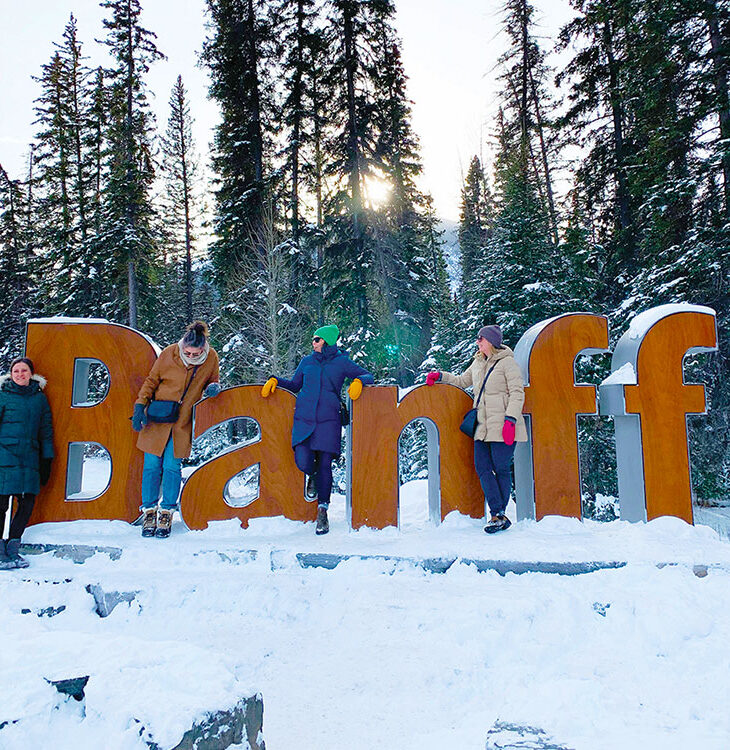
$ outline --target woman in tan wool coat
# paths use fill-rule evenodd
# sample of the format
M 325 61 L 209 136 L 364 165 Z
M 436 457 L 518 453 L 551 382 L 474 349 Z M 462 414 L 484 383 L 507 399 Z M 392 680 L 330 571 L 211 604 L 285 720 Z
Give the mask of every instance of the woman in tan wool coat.
M 177 504 L 181 481 L 181 461 L 190 455 L 192 440 L 192 406 L 204 396 L 216 396 L 221 390 L 219 382 L 219 360 L 216 352 L 210 347 L 208 326 L 203 321 L 196 321 L 188 326 L 182 339 L 163 350 L 140 389 L 135 403 L 132 424 L 134 430 L 140 432 L 136 446 L 144 452 L 142 488 L 142 508 L 144 515 L 142 536 L 169 537 L 173 512 Z M 152 401 L 179 402 L 179 412 L 174 422 L 156 422 L 145 412 Z M 158 512 L 157 507 L 161 484 L 162 498 Z
M 484 529 L 488 534 L 508 528 L 512 524 L 504 513 L 511 493 L 511 467 L 516 441 L 525 442 L 527 435 L 522 411 L 524 400 L 524 391 L 522 374 L 511 349 L 503 344 L 501 328 L 494 324 L 480 329 L 477 339 L 478 351 L 468 369 L 460 376 L 445 372 L 430 372 L 427 377 L 427 386 L 440 381 L 463 388 L 474 387 L 474 408 L 477 408 L 477 426 L 474 438 L 474 455 L 475 465 L 491 514 L 491 519 Z

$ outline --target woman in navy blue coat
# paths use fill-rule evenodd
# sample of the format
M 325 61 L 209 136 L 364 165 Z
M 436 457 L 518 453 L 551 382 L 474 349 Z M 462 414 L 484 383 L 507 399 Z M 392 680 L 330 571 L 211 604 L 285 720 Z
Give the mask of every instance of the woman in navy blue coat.
M 262 396 L 267 397 L 279 386 L 297 394 L 292 433 L 292 441 L 297 467 L 307 475 L 307 497 L 318 500 L 317 534 L 327 533 L 329 529 L 327 514 L 332 486 L 332 461 L 341 453 L 341 435 L 340 394 L 345 378 L 353 379 L 347 391 L 353 401 L 361 394 L 363 384 L 371 384 L 375 381 L 369 372 L 352 361 L 345 352 L 335 345 L 340 332 L 334 324 L 317 328 L 313 336 L 313 353 L 302 358 L 291 380 L 272 376 L 263 387 Z

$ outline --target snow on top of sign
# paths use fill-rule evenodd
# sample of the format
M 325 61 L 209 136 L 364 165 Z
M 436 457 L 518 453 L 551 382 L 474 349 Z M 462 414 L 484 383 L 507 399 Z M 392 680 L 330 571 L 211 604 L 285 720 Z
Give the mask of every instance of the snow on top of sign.
M 84 324 L 88 323 L 103 324 L 109 324 L 112 322 L 103 318 L 90 318 L 63 316 L 53 316 L 49 317 L 30 318 L 27 323 L 48 323 L 71 324 Z
M 615 371 L 610 374 L 607 378 L 602 381 L 601 385 L 624 384 L 637 384 L 637 376 L 633 365 L 631 362 L 627 362 Z
M 627 334 L 630 339 L 638 339 L 643 338 L 651 327 L 660 320 L 672 314 L 690 312 L 695 312 L 715 316 L 716 312 L 712 308 L 705 306 L 686 303 L 672 303 L 654 307 L 637 315 L 631 320 Z

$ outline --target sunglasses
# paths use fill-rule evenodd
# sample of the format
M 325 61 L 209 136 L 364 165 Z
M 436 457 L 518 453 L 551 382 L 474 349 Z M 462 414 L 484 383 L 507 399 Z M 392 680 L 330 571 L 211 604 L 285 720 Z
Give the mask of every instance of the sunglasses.
M 312 343 L 318 343 L 324 339 L 320 338 L 322 337 L 316 336 L 312 338 Z

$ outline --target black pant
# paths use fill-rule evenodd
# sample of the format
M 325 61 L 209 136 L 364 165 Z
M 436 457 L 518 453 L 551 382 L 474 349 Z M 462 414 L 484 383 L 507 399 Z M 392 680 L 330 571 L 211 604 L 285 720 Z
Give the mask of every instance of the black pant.
M 488 442 L 476 440 L 474 446 L 475 467 L 492 515 L 503 514 L 510 498 L 512 481 L 511 472 L 512 460 L 516 444 L 508 445 L 502 442 Z
M 310 449 L 306 441 L 295 446 L 295 462 L 300 471 L 309 475 L 314 475 L 315 486 L 318 494 L 318 505 L 328 507 L 333 483 L 332 463 L 336 456 L 332 453 Z
M 18 496 L 18 510 L 12 518 L 10 528 L 9 539 L 20 539 L 27 525 L 33 510 L 36 496 L 33 494 L 27 493 Z M 4 495 L 0 495 L 0 536 L 4 531 L 6 510 L 7 510 L 12 496 Z

